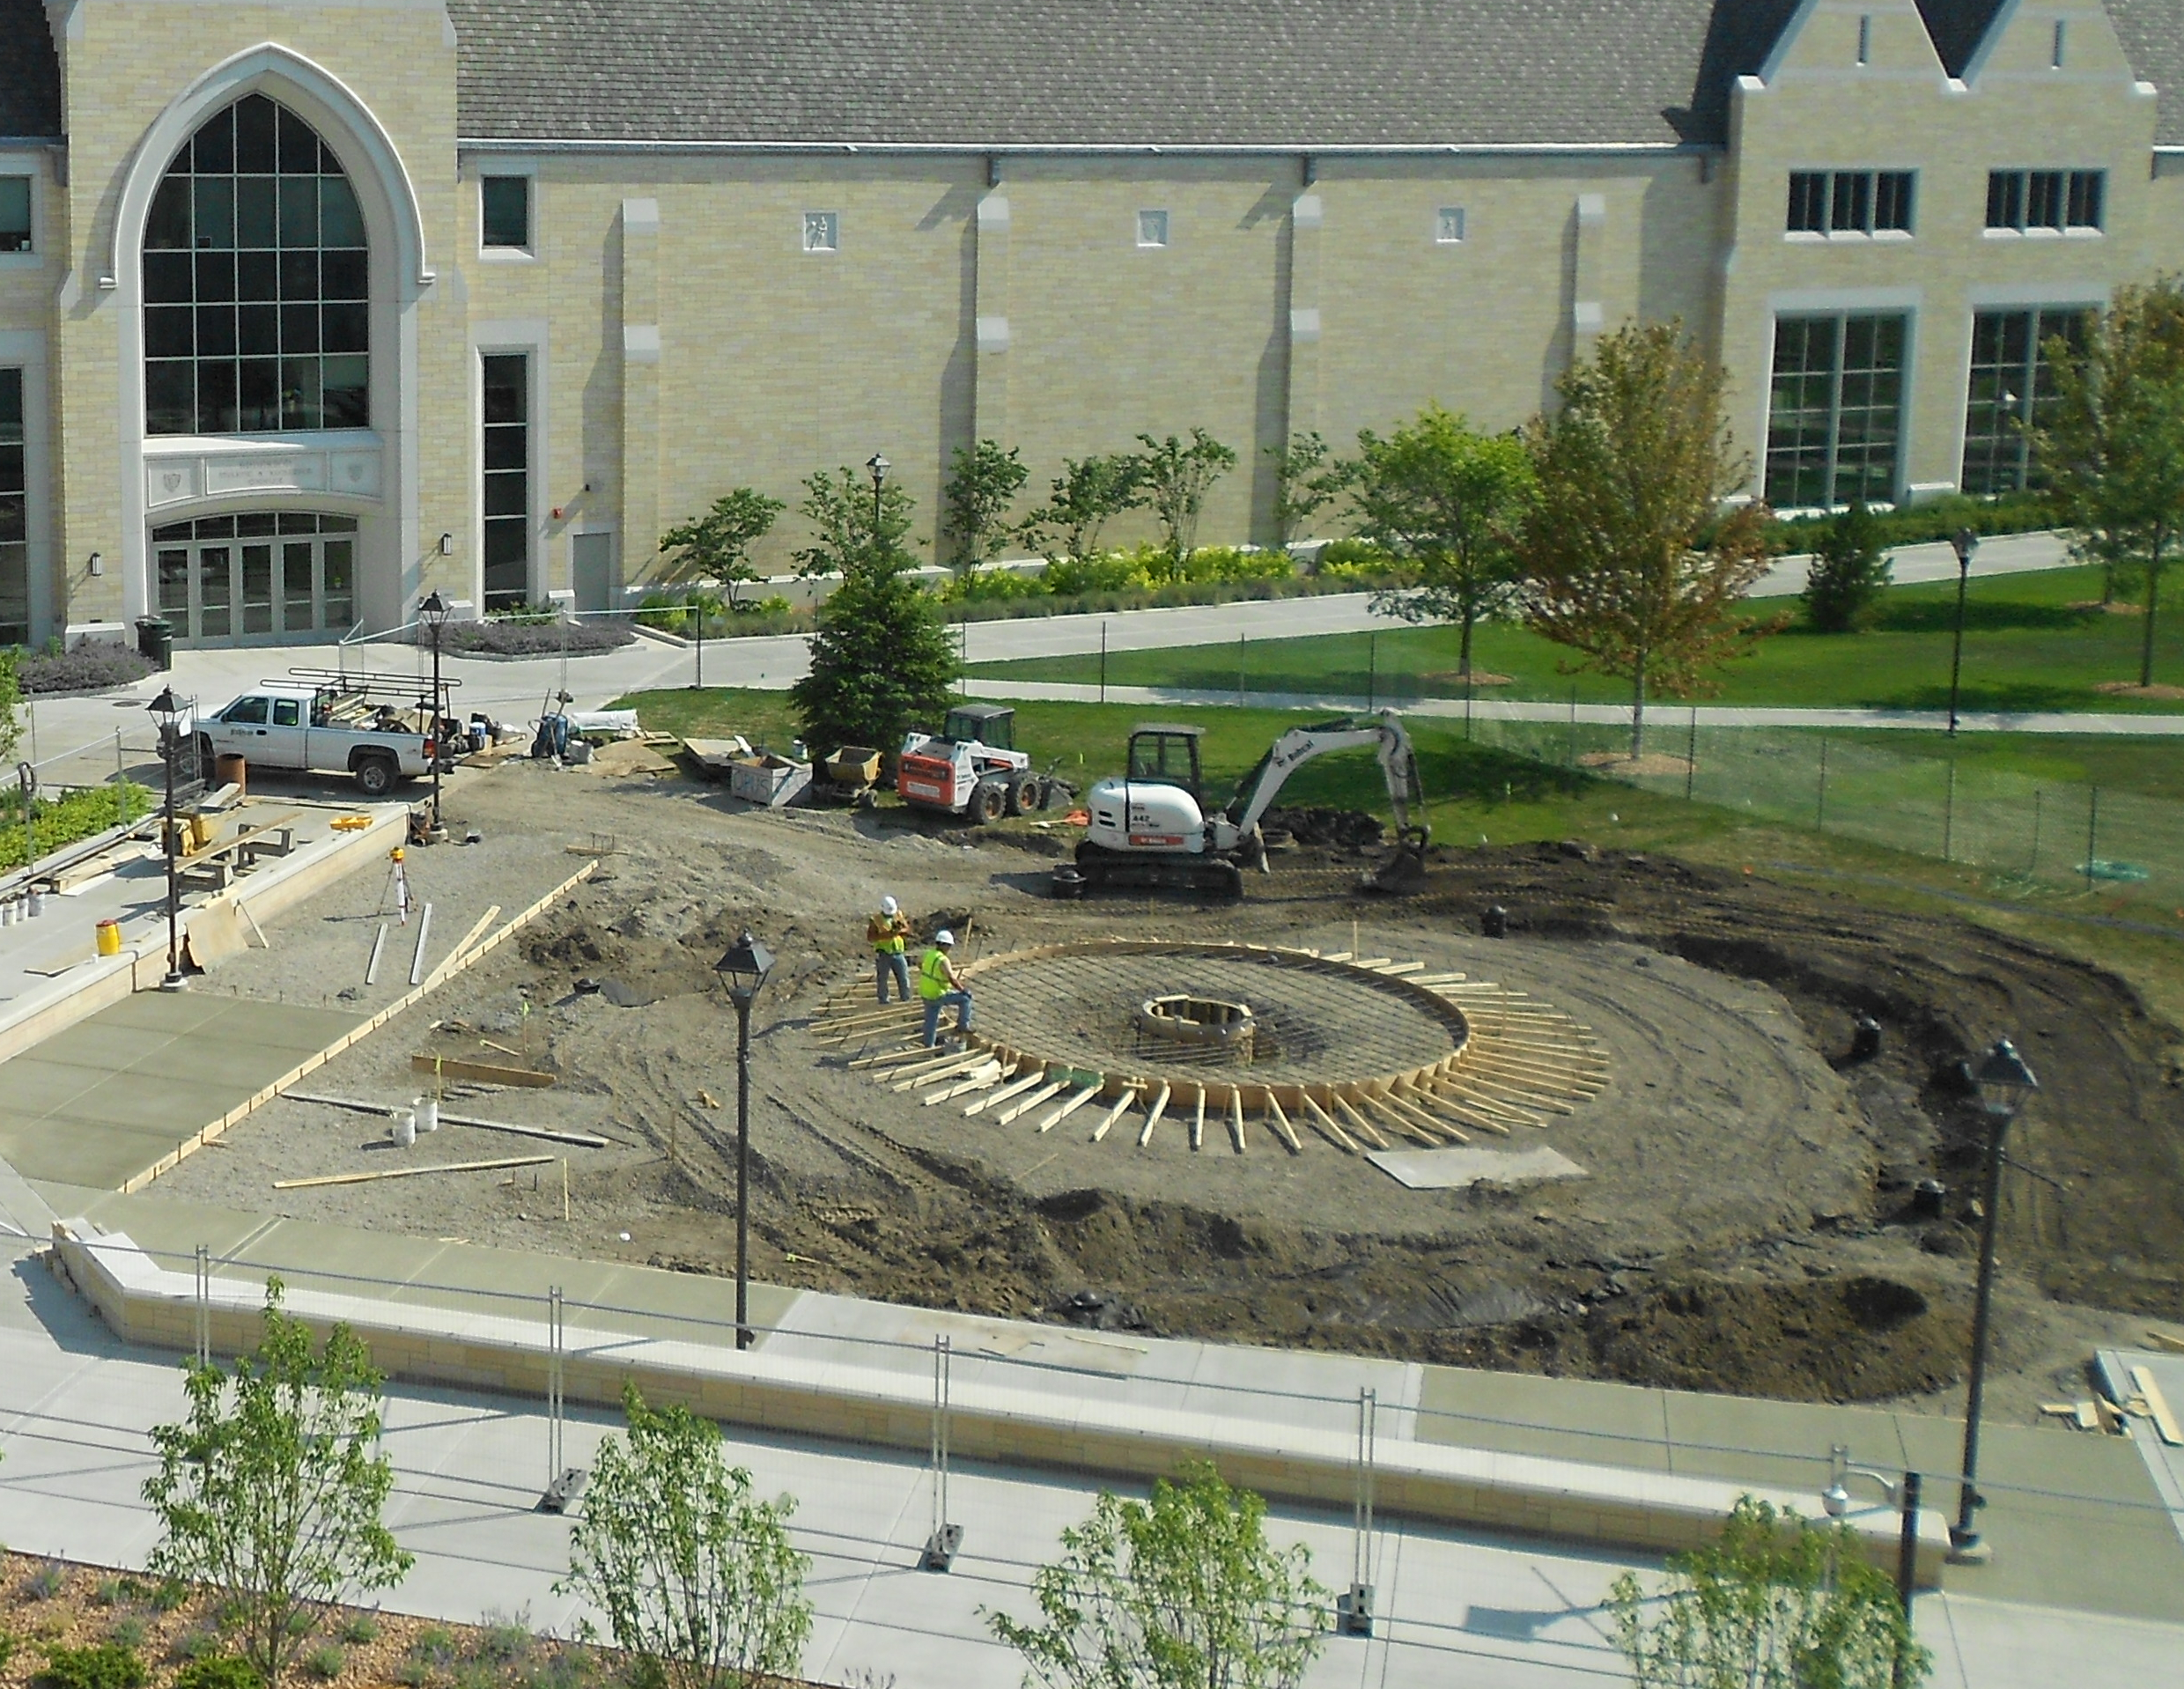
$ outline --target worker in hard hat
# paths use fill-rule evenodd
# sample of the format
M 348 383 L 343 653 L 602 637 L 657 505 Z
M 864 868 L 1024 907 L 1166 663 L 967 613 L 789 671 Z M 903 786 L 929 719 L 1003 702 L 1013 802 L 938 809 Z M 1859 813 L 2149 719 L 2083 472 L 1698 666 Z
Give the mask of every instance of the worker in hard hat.
M 906 1005 L 911 999 L 911 985 L 905 948 L 911 929 L 892 895 L 882 898 L 878 911 L 868 918 L 867 938 L 874 951 L 878 1001 L 883 1007 L 889 1002 L 889 985 L 891 978 L 896 985 L 898 1000 Z
M 950 960 L 956 939 L 948 929 L 941 929 L 921 960 L 918 985 L 919 993 L 924 1003 L 924 1044 L 930 1049 L 937 1045 L 941 1014 L 945 1008 L 954 1007 L 957 1012 L 956 1031 L 967 1032 L 970 1027 L 972 1007 L 971 993 L 963 985 Z

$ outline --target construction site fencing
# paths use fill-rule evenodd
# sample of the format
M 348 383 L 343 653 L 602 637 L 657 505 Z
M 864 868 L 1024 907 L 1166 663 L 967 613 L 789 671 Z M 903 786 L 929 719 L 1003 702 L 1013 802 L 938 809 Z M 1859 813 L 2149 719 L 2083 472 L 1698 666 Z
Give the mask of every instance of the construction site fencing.
M 1629 723 L 1583 719 L 1574 708 L 1566 720 L 1512 720 L 1477 713 L 1467 726 L 1472 741 L 1535 762 L 1880 847 L 1973 867 L 2033 894 L 2136 889 L 2166 904 L 2184 904 L 2184 805 L 2128 791 L 1997 769 L 1980 759 L 1910 755 L 1874 742 L 1870 735 L 1819 730 L 1701 725 L 1693 711 L 1674 707 L 1649 711 L 1642 754 L 1634 762 Z

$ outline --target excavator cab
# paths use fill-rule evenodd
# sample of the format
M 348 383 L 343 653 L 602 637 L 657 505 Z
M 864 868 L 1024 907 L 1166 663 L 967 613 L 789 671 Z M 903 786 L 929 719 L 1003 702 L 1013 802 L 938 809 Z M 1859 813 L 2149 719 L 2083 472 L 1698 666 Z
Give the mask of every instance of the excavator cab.
M 1202 803 L 1202 773 L 1199 742 L 1205 730 L 1199 726 L 1169 724 L 1144 724 L 1133 730 L 1128 745 L 1127 778 L 1133 781 L 1155 782 L 1180 787 Z

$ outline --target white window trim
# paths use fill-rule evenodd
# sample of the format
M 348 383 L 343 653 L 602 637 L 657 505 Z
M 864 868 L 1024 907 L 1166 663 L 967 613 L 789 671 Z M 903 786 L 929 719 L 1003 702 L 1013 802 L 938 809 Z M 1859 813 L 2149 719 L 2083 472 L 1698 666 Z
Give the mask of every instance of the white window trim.
M 799 224 L 799 240 L 801 251 L 807 255 L 818 256 L 838 255 L 841 248 L 841 213 L 837 210 L 809 210 L 801 213 Z M 815 222 L 824 218 L 826 232 L 831 239 L 829 244 L 814 244 L 812 238 Z
M 48 501 L 52 470 L 47 342 L 42 331 L 0 331 L 0 365 L 21 369 L 23 375 L 27 611 L 32 640 L 38 643 L 59 630 L 55 621 L 57 601 L 54 589 L 56 567 L 53 513 Z
M 485 321 L 474 325 L 469 365 L 472 468 L 470 480 L 469 595 L 483 616 L 484 602 L 483 358 L 491 355 L 519 354 L 527 356 L 531 442 L 528 513 L 532 538 L 525 603 L 545 602 L 555 582 L 550 553 L 547 486 L 551 455 L 548 429 L 549 327 L 544 320 Z
M 1141 250 L 1167 250 L 1172 243 L 1172 218 L 1167 207 L 1140 208 L 1136 214 L 1134 232 L 1136 247 Z M 1162 238 L 1156 240 L 1146 239 L 1148 218 L 1160 218 L 1159 226 Z
M 45 171 L 40 155 L 26 151 L 0 151 L 0 176 L 24 176 L 30 181 L 31 245 L 29 251 L 0 253 L 0 269 L 22 269 L 41 268 L 47 263 L 50 235 L 46 203 Z
M 476 218 L 477 236 L 476 250 L 480 262 L 489 263 L 528 264 L 539 262 L 542 210 L 537 161 L 533 159 L 495 157 L 489 162 L 480 161 L 473 190 L 473 208 Z M 485 245 L 484 240 L 483 186 L 487 177 L 521 177 L 528 180 L 528 243 L 521 247 Z

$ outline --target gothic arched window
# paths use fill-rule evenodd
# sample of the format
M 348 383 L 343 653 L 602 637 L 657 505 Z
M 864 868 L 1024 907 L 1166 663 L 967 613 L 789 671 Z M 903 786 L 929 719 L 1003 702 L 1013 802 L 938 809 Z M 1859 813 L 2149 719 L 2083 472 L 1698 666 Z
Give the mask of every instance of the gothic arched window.
M 357 195 L 336 156 L 306 122 L 264 94 L 252 93 L 210 117 L 179 151 L 155 193 L 146 225 L 143 252 L 146 431 L 151 435 L 249 433 L 368 427 L 368 243 Z

